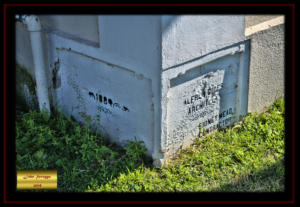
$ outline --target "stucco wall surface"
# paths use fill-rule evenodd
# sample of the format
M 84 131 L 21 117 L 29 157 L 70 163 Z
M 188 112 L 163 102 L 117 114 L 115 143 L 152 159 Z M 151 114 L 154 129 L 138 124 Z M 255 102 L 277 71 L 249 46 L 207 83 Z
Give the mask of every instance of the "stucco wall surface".
M 245 18 L 245 28 L 247 28 L 251 26 L 257 25 L 258 24 L 275 18 L 281 16 L 279 15 L 246 15 Z
M 179 15 L 175 16 L 145 15 L 100 15 L 91 19 L 88 23 L 91 33 L 86 35 L 87 31 L 80 32 L 82 22 L 78 23 L 78 29 L 69 15 L 64 21 L 62 16 L 47 19 L 47 15 L 42 18 L 44 23 L 43 38 L 50 92 L 54 104 L 57 103 L 66 113 L 71 114 L 80 122 L 93 121 L 95 127 L 99 127 L 117 143 L 124 144 L 126 140 L 133 140 L 135 136 L 139 140 L 144 141 L 148 150 L 148 154 L 152 156 L 156 165 L 163 163 L 166 157 L 175 155 L 182 146 L 187 146 L 195 136 L 199 135 L 199 123 L 204 124 L 208 133 L 216 129 L 218 124 L 226 126 L 237 120 L 232 115 L 242 115 L 246 114 L 248 82 L 248 45 L 245 41 L 245 17 L 241 15 Z M 29 36 L 21 24 L 17 24 L 17 60 L 25 65 L 33 73 L 32 59 Z M 95 121 L 100 117 L 100 125 Z M 62 22 L 69 23 L 65 28 Z M 75 21 L 82 21 L 79 17 Z
M 256 32 L 246 38 L 251 40 L 251 53 L 250 57 L 249 80 L 248 108 L 248 112 L 260 112 L 265 110 L 269 106 L 278 98 L 284 96 L 284 76 L 285 72 L 284 57 L 285 52 L 284 43 L 284 24 L 279 24 L 268 29 Z
M 242 15 L 184 15 L 180 16 L 162 16 L 162 68 L 165 69 L 184 63 L 208 54 L 241 41 L 245 40 L 244 30 L 245 28 L 245 17 Z

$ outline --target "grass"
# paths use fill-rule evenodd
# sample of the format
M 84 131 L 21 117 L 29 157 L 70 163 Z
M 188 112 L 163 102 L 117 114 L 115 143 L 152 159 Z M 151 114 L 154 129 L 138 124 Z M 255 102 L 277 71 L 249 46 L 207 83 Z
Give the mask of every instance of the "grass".
M 273 192 L 284 191 L 285 170 L 284 163 L 284 138 L 285 134 L 284 121 L 284 99 L 279 99 L 271 106 L 267 112 L 260 114 L 250 114 L 245 117 L 244 121 L 224 130 L 212 134 L 202 139 L 198 139 L 188 148 L 182 152 L 165 167 L 154 167 L 149 165 L 150 160 L 144 154 L 146 150 L 142 142 L 129 142 L 125 149 L 105 141 L 100 135 L 92 133 L 87 126 L 80 126 L 70 117 L 64 118 L 62 114 L 54 114 L 49 117 L 44 113 L 32 112 L 18 116 L 16 124 L 16 135 L 17 169 L 58 169 L 58 191 L 113 192 L 195 192 L 199 191 L 216 192 Z
M 83 126 L 79 124 L 71 117 L 66 117 L 60 112 L 53 112 L 50 117 L 46 112 L 31 111 L 17 116 L 16 123 L 16 166 L 17 170 L 33 170 L 56 169 L 58 172 L 58 192 L 81 192 L 87 189 L 89 185 L 100 185 L 106 183 L 108 179 L 118 176 L 122 172 L 132 171 L 139 166 L 144 165 L 149 165 L 150 161 L 145 155 L 146 149 L 142 142 L 136 141 L 129 141 L 124 149 L 102 138 L 101 134 L 95 133 L 89 129 L 88 125 Z
M 141 167 L 129 173 L 122 173 L 119 177 L 109 180 L 109 182 L 100 186 L 91 186 L 88 192 L 163 192 L 194 192 L 198 191 L 217 192 L 275 192 L 284 191 L 284 172 L 285 174 L 284 161 L 284 103 L 281 98 L 270 107 L 268 111 L 262 114 L 249 114 L 243 121 L 228 129 L 214 133 L 201 140 L 197 140 L 192 146 L 181 152 L 179 156 L 172 160 L 170 164 L 164 167 L 158 168 L 149 168 Z

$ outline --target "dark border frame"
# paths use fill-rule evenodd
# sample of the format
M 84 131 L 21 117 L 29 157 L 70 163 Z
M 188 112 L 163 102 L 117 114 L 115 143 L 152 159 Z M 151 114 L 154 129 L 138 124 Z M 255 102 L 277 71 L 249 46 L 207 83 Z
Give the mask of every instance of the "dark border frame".
M 4 32 L 3 39 L 3 96 L 4 100 L 3 109 L 3 166 L 3 200 L 5 204 L 20 203 L 71 203 L 75 204 L 80 203 L 175 203 L 207 203 L 242 204 L 247 203 L 256 204 L 260 203 L 263 204 L 291 204 L 295 203 L 295 4 L 4 4 L 3 11 L 3 28 Z M 291 24 L 289 29 L 291 29 L 290 33 L 291 40 L 288 42 L 291 44 L 289 50 L 291 57 L 291 64 L 290 62 L 291 70 L 287 72 L 291 79 L 289 91 L 291 100 L 291 108 L 285 107 L 291 112 L 288 118 L 290 119 L 289 124 L 291 124 L 291 130 L 289 143 L 291 144 L 291 150 L 289 155 L 291 158 L 290 162 L 291 166 L 291 196 L 290 194 L 291 199 L 278 201 L 274 200 L 242 200 L 230 201 L 226 200 L 220 201 L 205 200 L 193 201 L 180 201 L 170 200 L 158 201 L 152 200 L 146 201 L 121 201 L 123 200 L 115 201 L 91 201 L 84 200 L 80 201 L 65 200 L 63 201 L 56 200 L 46 201 L 47 200 L 39 201 L 20 200 L 16 201 L 7 199 L 7 153 L 9 150 L 7 147 L 7 128 L 8 124 L 7 119 L 7 100 L 8 96 L 7 89 L 7 67 L 8 63 L 7 46 L 7 42 L 8 38 L 7 33 L 7 9 L 10 7 L 37 7 L 35 6 L 46 7 L 83 7 L 87 6 L 98 7 L 149 7 L 153 8 L 160 7 L 213 7 L 217 6 L 222 7 L 243 7 L 247 6 L 254 7 L 285 7 L 290 9 L 291 13 Z M 288 88 L 286 87 L 286 93 Z

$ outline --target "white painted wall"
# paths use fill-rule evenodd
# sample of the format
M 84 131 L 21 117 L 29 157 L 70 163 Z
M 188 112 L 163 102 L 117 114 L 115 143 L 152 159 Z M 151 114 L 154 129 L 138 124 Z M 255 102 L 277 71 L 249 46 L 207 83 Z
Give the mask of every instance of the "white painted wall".
M 44 37 L 45 41 L 46 55 L 49 63 L 48 70 L 49 87 L 53 87 L 52 79 L 55 66 L 57 71 L 55 89 L 51 91 L 54 100 L 67 112 L 75 116 L 80 121 L 84 121 L 81 113 L 86 111 L 86 115 L 96 119 L 96 115 L 101 114 L 101 124 L 107 133 L 116 141 L 121 144 L 126 140 L 131 139 L 135 136 L 145 142 L 150 154 L 152 153 L 154 137 L 158 137 L 160 132 L 160 121 L 153 121 L 161 119 L 159 108 L 153 105 L 159 106 L 160 93 L 161 41 L 160 16 L 113 16 L 109 15 L 99 16 L 82 16 L 78 17 L 59 15 L 57 16 L 42 16 L 41 21 L 45 29 Z M 21 63 L 31 71 L 33 71 L 30 43 L 27 39 L 28 32 L 18 22 L 17 27 L 17 61 Z M 100 92 L 111 99 L 129 108 L 129 112 L 107 107 L 108 105 L 90 100 L 89 91 L 96 93 Z M 89 43 L 92 41 L 97 42 L 98 38 L 99 47 Z M 97 32 L 93 27 L 99 31 L 98 37 L 94 36 Z M 86 107 L 75 109 L 78 105 Z M 91 32 L 88 36 L 87 29 Z M 69 22 L 67 26 L 62 25 Z M 76 26 L 73 21 L 77 21 Z
M 94 15 L 40 15 L 39 17 L 45 31 L 53 33 L 61 36 L 68 39 L 72 39 L 83 42 L 99 47 L 99 35 L 98 20 L 98 16 Z
M 167 126 L 173 122 L 167 119 L 173 119 L 167 113 L 168 107 L 173 107 L 177 105 L 174 101 L 169 105 L 168 92 L 170 88 L 170 81 L 179 75 L 216 59 L 237 52 L 243 54 L 243 44 L 239 44 L 244 40 L 244 16 L 163 16 L 155 15 L 151 16 L 125 15 L 102 15 L 95 17 L 90 17 L 89 27 L 79 26 L 87 23 L 84 18 L 76 18 L 77 25 L 73 24 L 63 27 L 62 21 L 72 22 L 72 19 L 63 20 L 63 16 L 55 17 L 42 17 L 43 21 L 50 23 L 51 30 L 46 28 L 44 38 L 48 67 L 48 79 L 54 101 L 67 112 L 83 122 L 88 118 L 95 119 L 100 115 L 100 124 L 103 130 L 115 141 L 122 144 L 129 139 L 133 140 L 135 136 L 139 139 L 144 141 L 148 150 L 148 154 L 153 157 L 157 166 L 161 163 L 167 153 L 163 143 L 167 141 Z M 29 44 L 24 42 L 27 37 L 26 32 L 17 32 L 17 61 L 23 64 L 31 70 L 32 65 Z M 241 66 L 244 55 L 238 55 L 233 61 L 239 65 L 234 66 L 238 71 Z M 174 147 L 174 151 L 189 140 L 181 140 L 179 144 Z M 91 30 L 91 34 L 87 35 L 84 29 Z M 20 31 L 22 26 L 18 24 L 16 31 Z M 56 83 L 51 82 L 55 74 Z M 176 91 L 172 90 L 169 95 Z M 106 96 L 106 103 L 103 101 Z M 98 45 L 93 43 L 98 41 Z
M 245 40 L 244 29 L 245 19 L 243 15 L 184 15 L 182 16 L 162 16 L 162 68 L 165 69 L 169 68 L 208 54 L 241 41 Z

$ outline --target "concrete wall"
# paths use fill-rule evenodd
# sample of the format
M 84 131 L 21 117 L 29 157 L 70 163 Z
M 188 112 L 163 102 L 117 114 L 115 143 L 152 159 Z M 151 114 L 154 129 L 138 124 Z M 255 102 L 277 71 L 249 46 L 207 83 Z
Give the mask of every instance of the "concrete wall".
M 161 38 L 160 16 L 124 16 L 120 15 L 86 16 L 75 17 L 66 15 L 57 16 L 40 16 L 44 32 L 43 32 L 45 55 L 47 59 L 47 74 L 49 82 L 50 93 L 54 104 L 58 104 L 65 112 L 73 115 L 78 121 L 85 122 L 90 118 L 93 122 L 95 127 L 100 127 L 96 120 L 100 117 L 101 129 L 115 141 L 122 145 L 128 140 L 133 140 L 135 136 L 139 139 L 144 141 L 150 156 L 153 150 L 154 137 L 158 137 L 160 132 L 160 121 L 155 121 L 160 119 L 160 108 L 154 106 L 159 106 L 160 98 Z M 24 25 L 16 23 L 16 38 L 17 62 L 24 66 L 34 78 L 34 72 L 29 35 Z M 94 44 L 97 40 L 99 44 Z
M 248 112 L 260 112 L 265 110 L 269 106 L 278 98 L 284 96 L 284 20 L 284 16 L 274 16 L 273 18 L 263 22 L 259 22 L 259 24 L 248 24 L 252 26 L 246 28 L 246 34 L 251 43 L 250 67 L 249 72 L 249 93 Z M 252 17 L 247 21 L 251 21 Z
M 98 20 L 98 16 L 94 15 L 40 15 L 39 17 L 43 27 L 45 31 L 50 32 L 54 34 L 62 36 L 62 37 L 71 39 L 86 43 L 94 46 L 99 48 L 99 35 Z
M 17 100 L 19 95 L 24 96 L 27 106 L 22 107 L 30 109 L 38 109 L 37 98 L 35 91 L 36 84 L 32 50 L 31 46 L 30 35 L 25 25 L 17 21 L 15 26 L 16 30 L 16 71 L 21 73 L 16 74 L 17 92 Z M 43 54 L 45 58 L 46 68 L 47 68 L 46 72 L 48 88 L 48 93 L 50 94 L 54 92 L 52 89 L 52 73 L 47 66 L 49 66 L 49 55 L 48 57 L 50 47 L 47 37 L 46 33 L 43 33 L 42 38 L 43 46 Z M 52 101 L 52 96 L 50 96 L 50 101 Z
M 260 23 L 265 22 L 272 19 L 279 17 L 281 16 L 279 15 L 246 15 L 245 18 L 245 28 L 248 28 L 252 26 L 257 25 Z
M 245 17 L 241 15 L 226 15 L 140 16 L 120 15 L 82 16 L 82 18 L 61 15 L 59 16 L 41 16 L 44 32 L 43 38 L 49 84 L 49 90 L 54 103 L 81 122 L 91 121 L 94 127 L 102 130 L 116 142 L 122 145 L 128 140 L 136 138 L 145 142 L 148 152 L 154 159 L 157 166 L 176 155 L 179 150 L 187 146 L 198 136 L 232 124 L 248 112 L 257 111 L 273 102 L 275 93 L 283 94 L 283 25 L 277 25 L 259 32 L 255 30 L 258 18 L 248 19 L 247 41 L 245 41 Z M 23 25 L 16 23 L 17 62 L 27 68 L 29 74 L 34 75 L 29 36 Z M 249 52 L 251 55 L 250 72 L 248 71 L 249 61 Z M 205 99 L 205 106 L 201 104 Z
M 223 128 L 232 124 L 240 119 L 240 116 L 244 116 L 247 112 L 248 71 L 249 59 L 249 46 L 248 42 L 241 42 L 230 47 L 190 62 L 170 69 L 163 72 L 162 77 L 163 82 L 162 85 L 162 124 L 161 149 L 164 153 L 164 160 L 174 157 L 180 150 L 186 147 L 193 142 L 196 137 L 203 137 L 219 128 Z
M 74 21 L 69 20 L 71 17 L 67 15 L 59 15 L 58 17 L 46 16 L 41 16 L 41 20 L 44 30 L 45 41 L 44 41 L 49 61 L 49 64 L 54 63 L 57 57 L 56 52 L 58 48 L 64 48 L 90 56 L 103 61 L 124 67 L 130 68 L 138 73 L 143 73 L 147 76 L 153 76 L 153 69 L 148 69 L 160 67 L 159 61 L 161 48 L 160 39 L 161 39 L 160 20 L 160 16 L 111 16 L 109 15 L 93 17 L 88 16 L 84 18 L 76 18 L 77 25 L 74 25 Z M 24 25 L 20 23 L 16 23 L 16 37 L 17 61 L 21 63 L 29 69 L 33 76 L 33 66 L 29 35 Z M 102 46 L 96 47 L 84 40 L 97 40 Z M 86 36 L 86 33 L 93 27 L 99 29 L 98 36 L 96 36 L 96 29 Z M 90 26 L 84 30 L 80 25 L 87 24 L 86 18 L 91 19 L 87 22 Z M 62 26 L 64 22 L 71 22 L 71 25 Z M 67 34 L 68 32 L 68 36 L 63 36 Z
M 16 60 L 20 65 L 24 66 L 32 77 L 33 79 L 34 77 L 34 69 L 33 58 L 31 48 L 30 38 L 29 33 L 26 28 L 26 26 L 19 22 L 16 22 Z
M 162 68 L 164 69 L 169 68 L 208 54 L 241 41 L 245 40 L 244 31 L 244 24 L 245 18 L 241 15 L 192 15 L 184 15 L 182 16 L 162 16 Z
M 246 115 L 247 106 L 247 96 L 248 64 L 249 54 L 248 45 L 245 41 L 244 28 L 245 19 L 244 16 L 229 16 L 201 15 L 193 16 L 185 15 L 183 16 L 162 16 L 162 99 L 161 103 L 162 115 L 162 121 L 161 125 L 162 129 L 161 139 L 159 147 L 164 154 L 163 162 L 174 156 L 182 149 L 192 143 L 195 138 L 204 136 L 214 131 L 218 128 L 227 126 L 238 120 L 240 115 Z M 211 95 L 208 91 L 214 91 Z
M 230 103 L 236 110 L 236 103 L 240 103 L 240 89 L 234 85 L 242 86 L 238 81 L 243 63 L 241 61 L 245 50 L 244 39 L 244 16 L 132 16 L 126 15 L 82 16 L 78 17 L 62 15 L 54 16 L 47 16 L 41 16 L 44 32 L 45 53 L 47 63 L 49 86 L 54 103 L 81 122 L 92 121 L 94 127 L 100 128 L 115 141 L 122 145 L 129 139 L 133 140 L 135 136 L 145 142 L 149 154 L 156 160 L 163 159 L 166 152 L 165 142 L 173 143 L 169 155 L 174 155 L 181 146 L 188 143 L 189 139 L 169 142 L 165 138 L 167 125 L 173 125 L 172 120 L 181 118 L 171 116 L 173 107 L 177 106 L 176 99 L 178 94 L 168 86 L 176 82 L 178 74 L 187 72 L 194 68 L 213 61 L 219 59 L 218 64 L 206 69 L 199 69 L 202 74 L 194 73 L 194 78 L 203 78 L 203 72 L 210 72 L 217 66 L 222 69 L 226 80 L 229 76 L 222 66 L 224 56 L 228 59 L 228 67 L 232 67 L 234 80 L 230 87 L 235 87 Z M 33 68 L 31 51 L 28 36 L 22 25 L 17 24 L 17 61 L 29 68 L 32 74 Z M 225 100 L 216 111 L 216 116 L 228 104 Z M 171 96 L 174 100 L 169 103 L 167 96 Z M 171 110 L 168 117 L 164 112 Z M 100 124 L 97 122 L 100 114 Z M 217 80 L 215 84 L 221 84 Z M 218 51 L 218 56 L 214 53 Z

